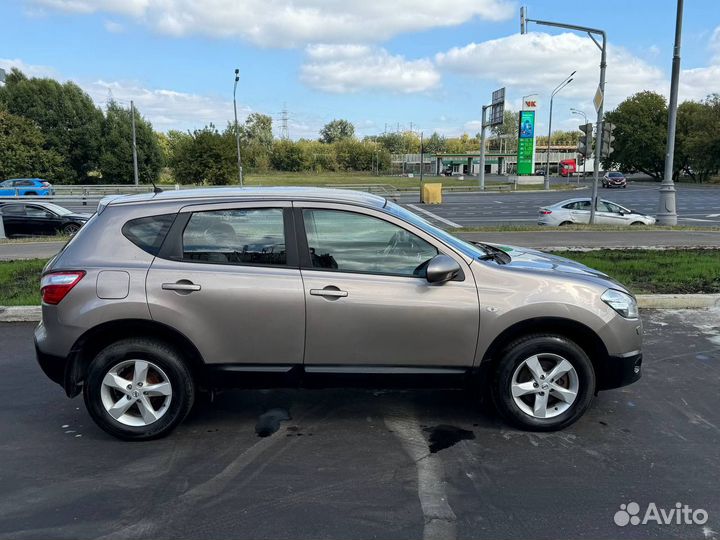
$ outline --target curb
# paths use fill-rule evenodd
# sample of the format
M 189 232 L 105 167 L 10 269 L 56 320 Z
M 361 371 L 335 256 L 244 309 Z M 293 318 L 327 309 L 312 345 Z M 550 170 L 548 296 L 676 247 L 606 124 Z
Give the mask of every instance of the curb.
M 656 294 L 652 295 L 637 295 L 638 307 L 645 309 L 702 309 L 707 308 L 720 307 L 720 294 Z
M 638 306 L 643 309 L 695 309 L 720 308 L 720 294 L 656 294 L 654 295 L 637 295 Z M 0 307 L 0 322 L 39 322 L 41 318 L 41 306 L 13 306 L 11 307 Z

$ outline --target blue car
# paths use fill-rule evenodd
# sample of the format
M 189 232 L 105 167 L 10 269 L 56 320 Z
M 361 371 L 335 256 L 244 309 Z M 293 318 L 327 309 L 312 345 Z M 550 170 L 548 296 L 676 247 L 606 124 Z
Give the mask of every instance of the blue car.
M 22 179 L 10 179 L 0 183 L 0 196 L 49 196 L 54 194 L 53 186 L 47 181 L 37 178 L 24 178 Z

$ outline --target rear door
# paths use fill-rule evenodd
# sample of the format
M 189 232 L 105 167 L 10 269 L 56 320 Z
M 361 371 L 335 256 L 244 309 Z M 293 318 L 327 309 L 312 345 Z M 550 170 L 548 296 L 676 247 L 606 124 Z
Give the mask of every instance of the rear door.
M 25 209 L 25 205 L 21 203 L 6 204 L 2 208 L 3 222 L 6 235 L 20 235 L 27 234 L 27 227 Z
M 478 337 L 479 319 L 478 295 L 473 275 L 464 259 L 424 232 L 379 211 L 338 204 L 296 203 L 296 222 L 299 234 L 299 247 L 306 301 L 307 323 L 305 354 L 305 369 L 307 373 L 343 371 L 366 373 L 397 373 L 394 368 L 420 374 L 466 368 L 472 365 Z M 438 253 L 444 253 L 454 258 L 463 270 L 463 275 L 454 280 L 440 284 L 429 284 L 423 274 L 424 264 Z
M 181 210 L 148 273 L 146 285 L 149 308 L 153 319 L 172 326 L 187 336 L 198 348 L 207 364 L 242 364 L 246 366 L 276 366 L 278 370 L 302 363 L 305 327 L 305 302 L 293 231 L 291 203 L 248 202 L 237 204 L 192 205 Z
M 572 217 L 573 222 L 577 223 L 586 224 L 590 223 L 590 213 L 591 205 L 590 201 L 584 200 L 573 203 L 570 209 L 570 214 Z

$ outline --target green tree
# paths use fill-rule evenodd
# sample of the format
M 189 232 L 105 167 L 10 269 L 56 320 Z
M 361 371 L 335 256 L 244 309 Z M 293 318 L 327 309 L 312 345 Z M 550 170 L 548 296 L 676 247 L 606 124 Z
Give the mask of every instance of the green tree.
M 71 82 L 62 83 L 48 78 L 28 78 L 14 68 L 7 78 L 5 86 L 0 87 L 0 101 L 9 113 L 33 120 L 42 131 L 45 140 L 44 149 L 55 151 L 63 161 L 56 171 L 56 180 L 63 182 L 82 182 L 86 180 L 88 173 L 97 168 L 100 152 L 103 123 L 103 114 L 94 104 L 91 98 L 75 84 Z
M 323 127 L 320 132 L 320 141 L 326 143 L 330 144 L 341 140 L 354 138 L 355 129 L 352 123 L 343 119 L 334 119 Z
M 424 150 L 427 153 L 434 153 L 432 154 L 447 152 L 447 141 L 444 136 L 440 136 L 437 132 L 433 132 L 433 134 L 423 142 Z
M 132 117 L 130 109 L 121 106 L 112 100 L 108 105 L 103 130 L 101 155 L 99 160 L 103 183 L 130 183 L 134 182 L 132 142 Z M 163 164 L 162 151 L 151 125 L 136 109 L 135 114 L 137 158 L 138 164 L 139 181 L 143 183 L 156 182 Z
M 0 109 L 0 181 L 10 178 L 25 177 L 38 177 L 52 181 L 55 181 L 55 172 L 61 165 L 62 159 L 55 151 L 45 149 L 45 140 L 38 126 L 30 120 L 12 114 Z
M 678 108 L 675 155 L 674 160 L 674 176 L 677 178 L 681 169 L 696 182 L 705 182 L 720 170 L 720 95 L 715 94 L 710 96 L 703 102 L 684 102 Z
M 270 159 L 272 167 L 277 170 L 295 172 L 308 169 L 302 147 L 298 144 L 289 140 L 279 140 L 274 142 L 273 149 Z
M 667 134 L 668 109 L 664 97 L 654 92 L 645 91 L 636 94 L 620 103 L 616 109 L 605 114 L 605 120 L 615 125 L 613 133 L 615 140 L 613 144 L 614 150 L 609 159 L 602 160 L 605 168 L 616 166 L 625 171 L 640 171 L 658 180 L 663 179 Z
M 519 114 L 516 112 L 505 110 L 503 117 L 503 124 L 491 127 L 491 132 L 496 138 L 489 140 L 489 147 L 494 150 L 506 149 L 510 152 L 517 151 L 517 146 L 519 123 Z M 500 140 L 506 140 L 506 142 L 501 143 Z
M 272 121 L 272 117 L 261 113 L 251 113 L 240 128 L 241 139 L 247 143 L 253 144 L 264 148 L 269 151 L 272 147 L 273 142 Z
M 195 184 L 226 185 L 234 182 L 237 178 L 237 174 L 234 139 L 218 132 L 214 125 L 211 124 L 200 130 L 195 130 L 191 133 L 169 132 L 168 136 L 172 148 L 170 163 L 176 182 L 183 184 Z

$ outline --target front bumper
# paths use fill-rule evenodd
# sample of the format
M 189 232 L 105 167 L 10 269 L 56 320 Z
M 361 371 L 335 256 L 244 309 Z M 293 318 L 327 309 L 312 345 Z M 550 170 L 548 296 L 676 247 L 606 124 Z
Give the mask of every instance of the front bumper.
M 624 356 L 609 356 L 604 364 L 597 381 L 597 390 L 603 390 L 617 388 L 631 384 L 639 380 L 642 375 L 642 352 L 637 352 Z

